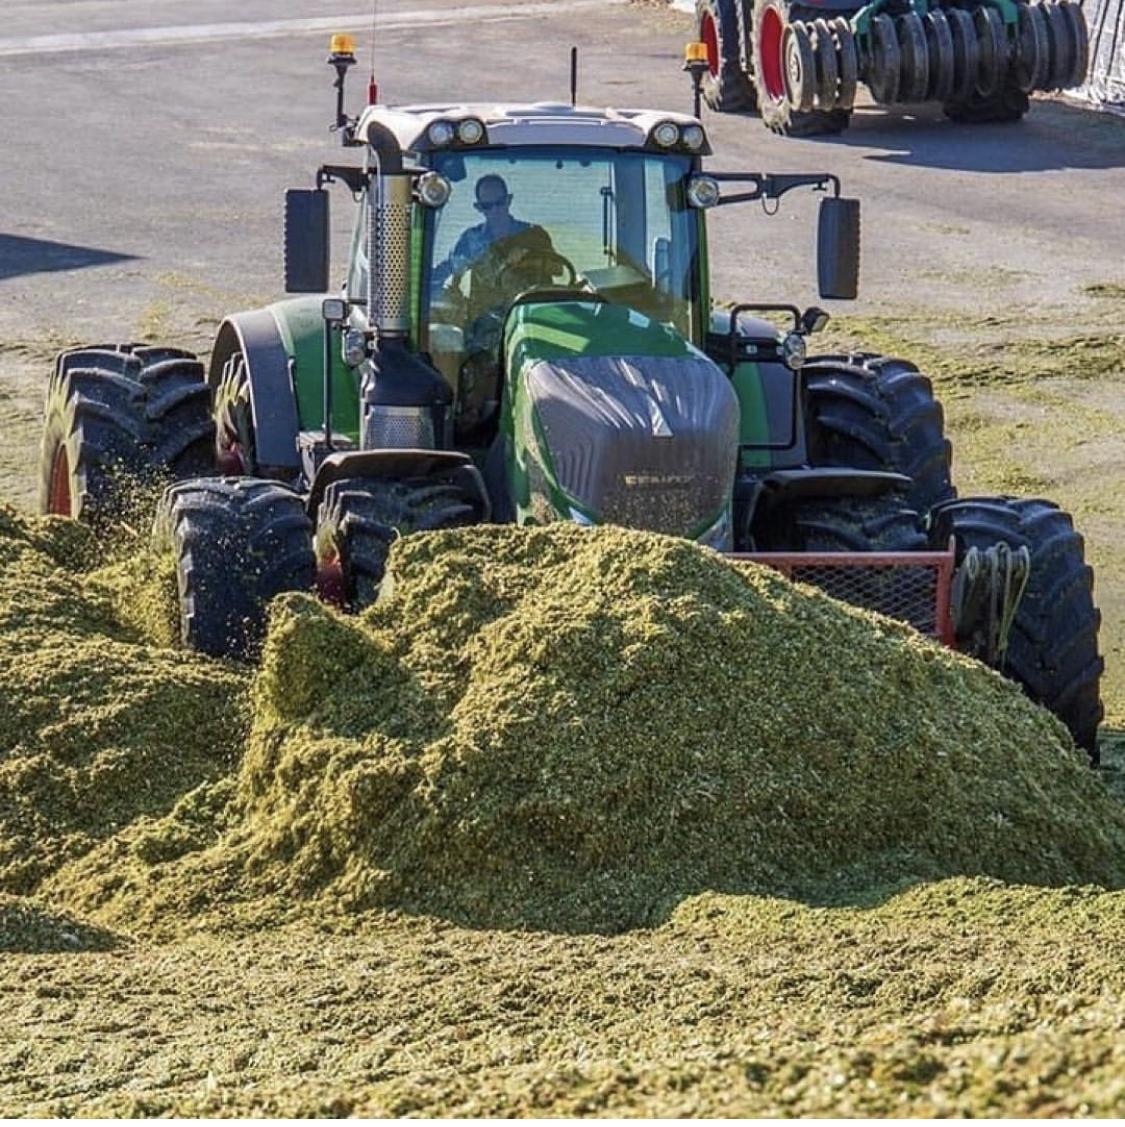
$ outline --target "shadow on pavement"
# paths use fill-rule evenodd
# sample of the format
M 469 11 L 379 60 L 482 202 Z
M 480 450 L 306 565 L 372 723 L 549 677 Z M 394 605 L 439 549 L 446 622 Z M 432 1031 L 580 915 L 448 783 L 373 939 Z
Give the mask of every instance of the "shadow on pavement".
M 862 107 L 855 111 L 849 129 L 839 135 L 817 138 L 818 142 L 886 150 L 869 154 L 866 159 L 887 163 L 987 173 L 1029 172 L 1070 169 L 1109 169 L 1125 167 L 1125 120 L 1057 100 L 1033 100 L 1029 113 L 1021 122 L 1008 124 L 964 125 L 946 121 L 938 106 Z
M 81 246 L 0 233 L 0 281 L 28 274 L 72 270 L 134 259 L 136 256 Z

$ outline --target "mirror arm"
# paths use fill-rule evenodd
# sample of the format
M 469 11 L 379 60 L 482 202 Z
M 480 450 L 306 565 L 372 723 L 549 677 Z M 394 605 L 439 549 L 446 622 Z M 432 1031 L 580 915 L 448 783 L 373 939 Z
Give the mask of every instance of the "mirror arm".
M 831 184 L 834 197 L 839 197 L 841 189 L 840 179 L 835 175 L 827 173 L 802 174 L 748 173 L 707 172 L 709 176 L 718 181 L 751 183 L 755 186 L 752 191 L 723 195 L 715 206 L 758 200 L 776 200 L 788 192 L 799 187 L 811 187 L 817 191 L 826 191 Z

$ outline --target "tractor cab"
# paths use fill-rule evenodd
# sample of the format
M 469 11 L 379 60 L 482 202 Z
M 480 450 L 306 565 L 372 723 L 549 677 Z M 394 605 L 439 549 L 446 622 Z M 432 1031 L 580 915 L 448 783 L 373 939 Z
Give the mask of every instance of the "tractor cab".
M 546 299 L 617 303 L 671 328 L 688 340 L 701 344 L 706 335 L 706 298 L 701 281 L 702 222 L 700 212 L 689 203 L 688 189 L 707 139 L 695 119 L 545 104 L 527 106 L 368 108 L 355 130 L 390 134 L 412 176 L 408 237 L 410 248 L 409 274 L 390 286 L 409 293 L 408 334 L 412 350 L 427 356 L 451 390 L 456 439 L 470 445 L 486 440 L 497 425 L 503 374 L 500 367 L 507 317 L 514 303 Z M 351 246 L 346 295 L 360 322 L 367 321 L 373 245 L 385 245 L 395 235 L 371 229 L 389 216 L 374 197 L 387 188 L 368 168 L 368 206 L 358 208 Z

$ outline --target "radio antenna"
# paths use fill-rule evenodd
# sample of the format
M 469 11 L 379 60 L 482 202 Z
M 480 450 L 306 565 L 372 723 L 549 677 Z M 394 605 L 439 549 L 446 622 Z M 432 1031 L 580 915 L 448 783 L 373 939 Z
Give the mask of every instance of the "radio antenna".
M 572 108 L 577 105 L 577 78 L 578 56 L 578 50 L 577 46 L 572 46 L 570 53 L 570 95 Z
M 372 0 L 372 15 L 371 64 L 367 105 L 375 105 L 378 101 L 378 88 L 375 75 L 376 40 L 378 0 Z

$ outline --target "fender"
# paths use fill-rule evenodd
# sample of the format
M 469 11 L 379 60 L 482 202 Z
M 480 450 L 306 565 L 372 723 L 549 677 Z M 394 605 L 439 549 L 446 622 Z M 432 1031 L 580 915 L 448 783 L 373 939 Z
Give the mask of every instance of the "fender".
M 218 388 L 225 364 L 237 351 L 243 354 L 250 383 L 250 394 L 257 459 L 264 466 L 284 468 L 296 472 L 300 464 L 297 442 L 299 420 L 290 367 L 291 358 L 284 346 L 278 325 L 269 308 L 231 315 L 221 323 L 212 353 L 207 380 L 213 391 Z
M 320 312 L 324 295 L 304 295 L 254 310 L 231 315 L 222 322 L 212 352 L 207 381 L 214 390 L 220 385 L 224 365 L 235 352 L 244 354 L 248 374 L 258 459 L 261 464 L 296 471 L 300 468 L 297 440 L 298 432 L 323 428 L 324 323 Z M 355 442 L 358 438 L 358 399 L 355 375 L 344 363 L 338 346 L 331 350 L 333 390 L 333 431 Z
M 907 490 L 913 482 L 908 476 L 892 472 L 829 468 L 804 468 L 773 471 L 762 476 L 760 480 L 764 490 L 778 500 L 789 500 L 800 497 L 878 496 L 894 490 Z
M 343 478 L 360 476 L 370 478 L 431 478 L 456 484 L 475 495 L 481 507 L 481 522 L 488 522 L 491 518 L 491 506 L 483 477 L 469 455 L 461 452 L 426 449 L 395 448 L 378 450 L 342 452 L 329 455 L 322 460 L 312 483 L 307 502 L 307 512 L 315 519 L 324 491 L 330 483 Z

